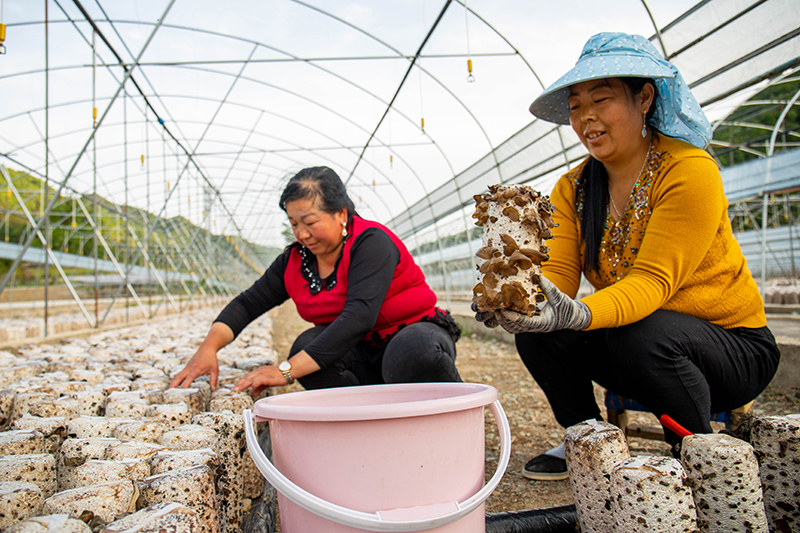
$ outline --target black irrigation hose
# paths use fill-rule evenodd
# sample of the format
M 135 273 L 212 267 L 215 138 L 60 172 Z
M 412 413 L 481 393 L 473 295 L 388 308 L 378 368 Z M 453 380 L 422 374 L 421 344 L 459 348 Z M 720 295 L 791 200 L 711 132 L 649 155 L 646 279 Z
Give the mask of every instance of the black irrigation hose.
M 574 533 L 580 531 L 575 505 L 492 514 L 486 514 L 486 533 Z

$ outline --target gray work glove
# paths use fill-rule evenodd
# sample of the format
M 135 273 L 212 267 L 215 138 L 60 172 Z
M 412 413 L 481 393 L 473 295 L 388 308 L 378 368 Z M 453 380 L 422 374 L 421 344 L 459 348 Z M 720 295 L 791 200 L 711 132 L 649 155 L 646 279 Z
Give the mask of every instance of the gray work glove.
M 539 285 L 547 300 L 541 307 L 540 315 L 529 317 L 524 314 L 505 309 L 497 314 L 497 322 L 507 331 L 513 334 L 529 332 L 536 333 L 545 333 L 564 329 L 581 330 L 588 326 L 591 321 L 591 313 L 588 307 L 580 301 L 575 301 L 560 291 L 555 285 L 542 275 L 539 275 Z
M 496 317 L 496 313 L 491 311 L 487 312 L 478 312 L 477 305 L 473 302 L 471 305 L 471 310 L 476 313 L 475 316 L 476 320 L 483 323 L 486 327 L 490 328 L 494 328 L 499 325 L 498 321 Z

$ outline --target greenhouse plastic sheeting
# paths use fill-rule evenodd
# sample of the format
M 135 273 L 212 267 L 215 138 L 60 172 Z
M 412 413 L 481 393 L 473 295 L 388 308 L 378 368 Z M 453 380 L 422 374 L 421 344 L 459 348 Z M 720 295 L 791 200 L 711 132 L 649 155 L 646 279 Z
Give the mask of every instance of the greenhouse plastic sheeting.
M 704 104 L 711 104 L 787 68 L 800 64 L 800 20 L 796 0 L 705 0 L 661 30 L 661 35 L 650 38 L 659 51 L 663 42 L 669 59 L 677 65 L 700 102 Z M 521 130 L 476 163 L 390 221 L 387 225 L 403 237 L 409 237 L 457 210 L 467 208 L 473 203 L 472 195 L 481 193 L 492 183 L 527 183 L 548 195 L 559 175 L 568 169 L 570 164 L 582 158 L 586 153 L 569 127 L 558 127 L 535 119 L 532 123 Z

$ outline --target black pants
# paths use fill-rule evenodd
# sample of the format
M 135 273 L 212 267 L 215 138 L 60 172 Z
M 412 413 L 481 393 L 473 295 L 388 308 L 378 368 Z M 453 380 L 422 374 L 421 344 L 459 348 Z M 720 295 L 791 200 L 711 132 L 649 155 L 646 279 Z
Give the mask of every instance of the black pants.
M 455 366 L 456 350 L 454 341 L 444 328 L 429 322 L 418 322 L 405 327 L 395 334 L 383 350 L 377 351 L 360 342 L 335 363 L 299 379 L 299 381 L 306 390 L 347 386 L 393 383 L 436 382 L 460 382 L 461 380 Z M 302 333 L 295 341 L 290 351 L 290 357 L 300 351 L 323 331 L 326 326 L 316 326 Z
M 767 386 L 777 370 L 780 354 L 773 336 L 767 327 L 757 329 L 747 328 L 724 329 L 701 319 L 675 312 L 660 310 L 639 322 L 622 327 L 587 331 L 564 330 L 546 334 L 525 333 L 516 335 L 517 350 L 530 373 L 546 394 L 559 425 L 567 427 L 592 418 L 600 419 L 601 415 L 594 398 L 592 380 L 616 393 L 636 400 L 657 416 L 666 413 L 693 433 L 711 433 L 710 414 L 739 407 L 756 398 Z M 667 442 L 675 444 L 679 438 L 673 433 L 665 430 Z

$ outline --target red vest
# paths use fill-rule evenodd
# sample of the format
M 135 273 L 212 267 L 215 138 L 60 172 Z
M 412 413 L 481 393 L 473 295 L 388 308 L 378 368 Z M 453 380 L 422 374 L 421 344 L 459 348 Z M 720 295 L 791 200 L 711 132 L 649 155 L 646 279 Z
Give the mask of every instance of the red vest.
M 400 252 L 400 259 L 376 321 L 371 330 L 363 339 L 372 338 L 376 333 L 383 338 L 396 332 L 399 326 L 415 323 L 426 317 L 433 316 L 435 312 L 436 296 L 427 284 L 421 270 L 415 263 L 402 241 L 383 225 L 354 216 L 349 229 L 350 236 L 346 242 L 336 271 L 337 285 L 331 290 L 324 289 L 312 296 L 301 273 L 301 257 L 297 248 L 292 249 L 284 274 L 284 281 L 287 292 L 296 305 L 299 314 L 303 319 L 316 325 L 326 325 L 332 323 L 342 312 L 347 296 L 349 270 L 352 246 L 359 234 L 368 228 L 378 228 L 388 235 Z

